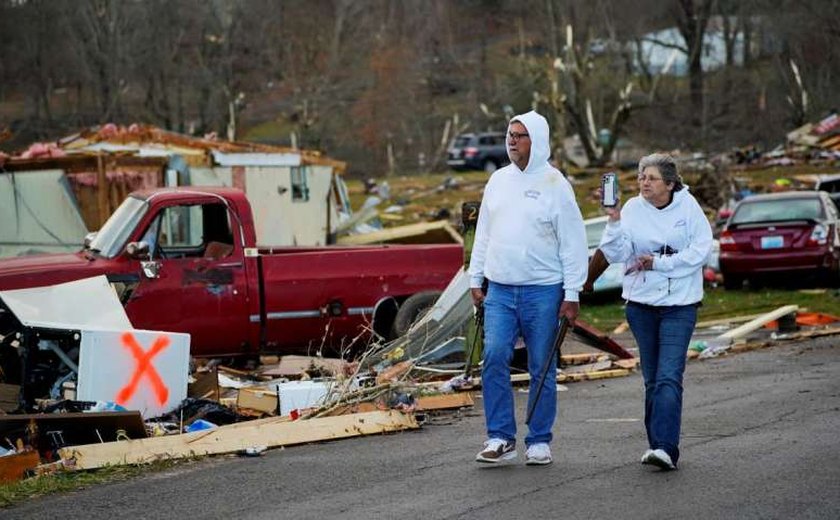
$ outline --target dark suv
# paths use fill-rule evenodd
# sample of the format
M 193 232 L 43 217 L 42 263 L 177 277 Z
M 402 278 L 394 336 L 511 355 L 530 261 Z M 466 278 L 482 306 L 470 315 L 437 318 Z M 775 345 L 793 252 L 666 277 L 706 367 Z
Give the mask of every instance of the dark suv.
M 475 134 L 471 133 L 458 135 L 452 142 L 448 150 L 447 165 L 456 170 L 482 170 L 491 173 L 500 167 L 509 163 L 505 143 L 505 133 L 497 132 Z

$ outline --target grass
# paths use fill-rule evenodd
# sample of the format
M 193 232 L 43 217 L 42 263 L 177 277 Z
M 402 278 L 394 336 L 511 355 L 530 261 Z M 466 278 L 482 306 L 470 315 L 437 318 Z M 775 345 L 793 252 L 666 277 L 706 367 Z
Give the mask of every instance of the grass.
M 794 304 L 808 311 L 840 316 L 840 292 L 834 289 L 816 289 L 788 290 L 780 288 L 772 288 L 757 290 L 748 290 L 726 291 L 721 288 L 708 288 L 705 293 L 703 304 L 699 310 L 699 321 L 767 312 L 784 305 Z M 608 333 L 624 320 L 624 303 L 616 293 L 584 298 L 581 309 L 581 318 Z
M 29 478 L 16 482 L 0 484 L 0 508 L 5 508 L 36 497 L 79 490 L 110 483 L 125 481 L 148 473 L 167 470 L 194 460 L 193 458 L 183 460 L 166 460 L 144 465 L 111 466 L 91 471 L 63 471 L 52 474 Z

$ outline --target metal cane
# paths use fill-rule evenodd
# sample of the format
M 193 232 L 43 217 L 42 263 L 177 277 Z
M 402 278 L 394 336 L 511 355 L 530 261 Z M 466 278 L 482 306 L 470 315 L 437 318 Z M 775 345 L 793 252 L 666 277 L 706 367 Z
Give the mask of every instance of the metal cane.
M 532 415 L 540 396 L 550 366 L 554 359 L 554 352 L 557 351 L 559 355 L 561 345 L 569 328 L 569 322 L 565 316 L 560 318 L 557 333 L 555 337 L 553 348 L 549 350 L 548 355 L 544 362 L 541 373 L 539 384 L 536 390 L 536 394 L 531 402 L 527 413 L 526 422 L 529 426 Z
M 483 329 L 484 309 L 483 304 L 478 304 L 475 317 L 475 333 L 465 363 L 464 379 L 467 380 L 471 377 L 473 366 L 472 360 L 477 346 L 479 337 L 483 334 Z

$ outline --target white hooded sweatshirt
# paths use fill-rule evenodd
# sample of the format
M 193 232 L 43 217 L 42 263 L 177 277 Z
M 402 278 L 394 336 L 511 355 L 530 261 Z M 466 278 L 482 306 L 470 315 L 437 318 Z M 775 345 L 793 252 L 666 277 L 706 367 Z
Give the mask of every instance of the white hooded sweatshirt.
M 702 270 L 710 252 L 713 238 L 709 222 L 696 200 L 686 186 L 673 194 L 673 201 L 667 206 L 659 210 L 640 196 L 632 197 L 622 208 L 620 222 L 608 222 L 599 247 L 611 263 L 624 262 L 627 267 L 633 265 L 639 255 L 653 255 L 653 269 L 631 272 L 624 276 L 622 297 L 626 300 L 656 306 L 690 305 L 700 302 L 703 296 L 703 283 Z
M 560 172 L 548 163 L 550 152 L 548 123 L 541 115 L 533 111 L 512 118 L 511 123 L 518 121 L 526 127 L 531 143 L 529 162 L 524 172 L 514 163 L 495 171 L 486 185 L 480 210 L 469 270 L 471 288 L 480 287 L 485 277 L 494 282 L 509 285 L 551 285 L 563 282 L 566 301 L 579 301 L 578 295 L 586 279 L 588 263 L 588 250 L 583 220 L 570 183 Z

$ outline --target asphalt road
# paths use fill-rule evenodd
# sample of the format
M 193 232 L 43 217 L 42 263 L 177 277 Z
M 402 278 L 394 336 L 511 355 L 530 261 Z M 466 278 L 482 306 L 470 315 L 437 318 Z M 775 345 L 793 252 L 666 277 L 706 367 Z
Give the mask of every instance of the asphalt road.
M 663 472 L 638 464 L 645 445 L 642 418 L 642 385 L 640 376 L 568 385 L 561 394 L 554 449 L 555 464 L 544 467 L 527 467 L 521 461 L 500 467 L 488 467 L 472 462 L 484 438 L 481 408 L 457 417 L 442 417 L 416 431 L 274 450 L 259 458 L 214 458 L 128 481 L 67 494 L 36 499 L 0 513 L 3 518 L 83 519 L 142 518 L 296 519 L 315 518 L 367 519 L 378 518 L 597 518 L 601 519 L 840 518 L 840 344 L 836 338 L 821 339 L 688 364 L 680 471 Z M 521 419 L 527 394 L 517 393 L 517 402 Z

